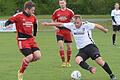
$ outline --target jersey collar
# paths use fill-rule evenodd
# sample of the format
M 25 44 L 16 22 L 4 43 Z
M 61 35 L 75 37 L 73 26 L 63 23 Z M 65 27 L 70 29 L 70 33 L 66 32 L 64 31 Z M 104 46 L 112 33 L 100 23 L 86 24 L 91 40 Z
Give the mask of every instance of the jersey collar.
M 32 16 L 24 11 L 23 10 L 23 14 L 26 16 L 29 17 Z

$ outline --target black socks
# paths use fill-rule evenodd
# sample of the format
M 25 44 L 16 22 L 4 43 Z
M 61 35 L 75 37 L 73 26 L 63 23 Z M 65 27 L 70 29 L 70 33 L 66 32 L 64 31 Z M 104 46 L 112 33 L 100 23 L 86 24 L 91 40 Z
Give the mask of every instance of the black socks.
M 84 69 L 89 70 L 90 68 L 90 67 L 86 62 L 82 61 L 81 61 L 79 65 Z
M 109 75 L 113 73 L 112 72 L 110 68 L 106 62 L 102 67 Z
M 115 45 L 116 38 L 116 34 L 114 34 L 113 33 L 112 38 L 113 45 Z

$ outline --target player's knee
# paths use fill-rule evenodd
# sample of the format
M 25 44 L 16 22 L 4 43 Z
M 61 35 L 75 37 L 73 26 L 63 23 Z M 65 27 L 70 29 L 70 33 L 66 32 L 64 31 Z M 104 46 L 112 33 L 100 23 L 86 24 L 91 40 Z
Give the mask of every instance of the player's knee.
M 59 42 L 58 40 L 58 45 L 59 49 L 64 49 L 64 44 L 62 40 L 60 40 Z
M 67 44 L 67 50 L 71 50 L 72 48 L 71 44 L 69 44 L 71 43 Z
M 78 56 L 75 58 L 76 63 L 78 64 L 82 61 L 83 61 L 82 57 Z
M 61 50 L 64 50 L 64 46 L 59 46 L 60 51 Z
M 29 55 L 24 58 L 24 59 L 29 62 L 31 62 L 33 58 L 32 54 Z
M 97 64 L 100 64 L 98 65 L 103 66 L 105 63 L 105 61 L 100 57 L 96 59 Z
M 39 60 L 41 57 L 41 53 L 38 49 L 38 51 L 35 51 L 33 55 L 34 60 Z
M 67 46 L 67 50 L 70 51 L 72 50 L 71 46 Z

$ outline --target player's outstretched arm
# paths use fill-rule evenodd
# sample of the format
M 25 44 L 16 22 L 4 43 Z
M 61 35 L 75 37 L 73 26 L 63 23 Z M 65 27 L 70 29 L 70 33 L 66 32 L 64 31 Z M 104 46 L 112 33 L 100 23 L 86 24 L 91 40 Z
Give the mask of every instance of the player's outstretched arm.
M 102 31 L 106 33 L 108 32 L 108 29 L 98 24 L 95 24 L 95 27 Z
M 9 20 L 5 22 L 5 27 L 11 24 L 14 24 Z
M 42 25 L 45 26 L 53 26 L 62 27 L 64 23 L 56 22 L 47 23 L 49 22 L 43 22 Z

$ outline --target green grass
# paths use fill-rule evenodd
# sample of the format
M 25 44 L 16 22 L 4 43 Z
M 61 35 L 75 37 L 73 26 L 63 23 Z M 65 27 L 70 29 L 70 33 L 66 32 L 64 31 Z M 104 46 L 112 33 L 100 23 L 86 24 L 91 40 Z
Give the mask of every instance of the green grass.
M 105 71 L 93 61 L 91 59 L 87 61 L 90 64 L 97 67 L 97 73 L 95 74 L 94 75 L 89 73 L 88 71 L 84 70 L 77 65 L 76 64 L 74 60 L 75 56 L 77 52 L 76 47 L 74 42 L 73 45 L 73 49 L 71 61 L 72 67 L 70 68 L 61 68 L 61 61 L 59 57 L 55 36 L 54 32 L 52 31 L 39 31 L 36 40 L 40 48 L 42 53 L 42 57 L 40 61 L 36 62 L 30 64 L 26 71 L 24 75 L 24 80 L 70 80 L 70 75 L 73 70 L 80 70 L 80 71 L 82 74 L 82 80 L 109 80 L 109 76 L 105 73 Z M 16 36 L 16 34 L 14 33 L 0 33 L 0 72 L 0 80 L 17 80 L 17 70 L 18 70 L 22 60 L 23 56 L 19 51 L 17 47 Z M 113 47 L 111 41 L 111 36 L 112 32 L 111 23 L 109 22 L 100 22 L 100 24 L 102 24 L 108 28 L 109 30 L 110 31 L 106 34 L 98 30 L 94 30 L 93 32 L 93 36 L 97 46 L 99 47 L 102 57 L 103 55 L 104 60 L 106 60 L 115 74 L 117 76 L 118 80 L 120 80 L 120 74 L 119 76 L 120 70 L 120 60 L 119 62 L 120 56 L 120 48 L 117 47 L 120 47 L 120 38 L 119 33 L 117 36 L 117 43 L 119 46 Z M 49 29 L 51 28 L 46 28 Z M 40 27 L 39 29 L 41 29 Z

